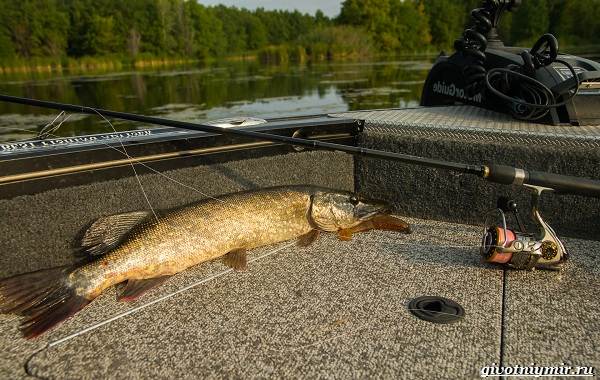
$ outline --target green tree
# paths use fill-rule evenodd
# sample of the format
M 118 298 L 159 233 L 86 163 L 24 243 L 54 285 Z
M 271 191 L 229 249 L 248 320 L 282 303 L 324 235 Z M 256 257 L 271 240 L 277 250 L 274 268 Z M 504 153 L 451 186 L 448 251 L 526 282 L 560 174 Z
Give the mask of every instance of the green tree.
M 560 19 L 560 23 L 557 29 L 557 33 L 560 38 L 572 45 L 581 44 L 600 44 L 600 26 L 598 21 L 600 16 L 600 0 L 570 0 L 565 3 Z
M 214 8 L 212 15 L 221 20 L 224 34 L 227 40 L 225 51 L 229 53 L 238 53 L 247 50 L 247 46 L 246 44 L 247 40 L 245 24 L 243 22 L 242 11 L 234 7 L 226 7 L 221 5 Z
M 319 10 L 313 16 L 296 11 L 270 11 L 260 8 L 254 11 L 223 6 L 209 7 L 192 0 L 0 0 L 0 58 L 59 57 L 66 55 L 72 57 L 114 55 L 182 56 L 204 58 L 268 49 L 281 55 L 289 54 L 301 57 L 307 52 L 322 56 L 349 55 L 353 52 L 399 53 L 424 50 L 434 46 L 441 49 L 449 49 L 470 21 L 469 12 L 482 4 L 482 0 L 344 0 L 339 17 L 332 21 Z M 571 45 L 600 43 L 600 0 L 526 0 L 515 15 L 505 15 L 499 29 L 506 43 L 528 45 L 547 31 L 556 32 L 561 43 Z
M 525 0 L 513 16 L 511 31 L 511 41 L 515 44 L 530 44 L 536 41 L 542 35 L 549 31 L 550 21 L 550 11 L 547 0 Z
M 254 15 L 250 14 L 246 14 L 244 22 L 246 39 L 246 47 L 252 50 L 260 48 L 266 45 L 268 41 L 267 36 L 267 31 L 264 25 L 259 18 Z
M 115 23 L 113 17 L 107 16 L 93 15 L 86 34 L 87 34 L 86 42 L 88 43 L 88 51 L 93 55 L 105 55 L 115 53 L 117 46 L 117 41 L 115 37 L 114 28 Z
M 201 5 L 190 2 L 186 4 L 189 7 L 194 36 L 192 41 L 193 45 L 193 55 L 200 58 L 223 55 L 227 52 L 228 44 L 228 40 L 225 34 L 221 20 L 214 9 L 210 10 Z
M 177 5 L 181 5 L 181 1 L 165 0 L 155 0 L 153 12 L 156 12 L 155 28 L 157 32 L 157 50 L 160 55 L 167 55 L 175 53 L 177 49 L 175 39 L 174 28 L 177 12 L 184 8 Z M 176 20 L 180 22 L 184 20 Z
M 7 59 L 14 58 L 16 55 L 15 47 L 12 40 L 11 35 L 12 35 L 9 20 L 9 16 L 11 12 L 9 8 L 14 7 L 12 0 L 0 0 L 0 9 L 3 9 L 3 11 L 0 15 L 0 59 Z
M 461 2 L 454 0 L 425 0 L 424 3 L 426 13 L 428 17 L 432 44 L 438 48 L 445 49 L 452 47 L 455 40 L 463 34 L 466 15 L 464 10 L 464 6 Z
M 341 13 L 338 19 L 339 23 L 365 27 L 372 36 L 379 49 L 386 52 L 396 52 L 420 49 L 427 46 L 431 41 L 427 16 L 423 5 L 420 1 L 408 0 L 404 1 L 398 0 L 346 0 L 342 5 Z
M 45 1 L 42 9 L 40 1 L 32 0 L 23 0 L 18 2 L 8 1 L 2 3 L 2 21 L 4 40 L 3 45 L 12 46 L 14 51 L 20 56 L 26 58 L 37 56 L 50 56 L 55 57 L 63 55 L 67 41 L 67 33 L 69 25 L 66 10 L 55 0 Z
M 549 12 L 549 29 L 550 33 L 556 33 L 560 27 L 561 17 L 565 7 L 567 3 L 567 0 L 548 0 Z

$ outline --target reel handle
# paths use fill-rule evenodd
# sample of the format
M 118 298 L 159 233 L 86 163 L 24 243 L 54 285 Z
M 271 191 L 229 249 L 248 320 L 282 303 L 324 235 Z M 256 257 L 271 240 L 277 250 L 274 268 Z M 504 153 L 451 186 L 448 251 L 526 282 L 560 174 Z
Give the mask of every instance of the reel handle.
M 536 186 L 550 189 L 559 193 L 579 195 L 600 198 L 600 181 L 590 179 L 536 171 L 527 171 L 509 166 L 501 165 L 488 165 L 484 178 L 492 182 L 510 185 L 525 185 Z

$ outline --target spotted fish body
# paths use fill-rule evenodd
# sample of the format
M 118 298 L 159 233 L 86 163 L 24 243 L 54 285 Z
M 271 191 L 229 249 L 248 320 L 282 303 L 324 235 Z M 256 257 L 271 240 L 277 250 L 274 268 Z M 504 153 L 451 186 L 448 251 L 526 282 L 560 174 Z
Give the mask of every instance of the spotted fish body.
M 133 212 L 101 218 L 90 226 L 82 240 L 82 249 L 95 259 L 78 267 L 59 267 L 20 275 L 0 280 L 0 311 L 27 316 L 20 329 L 27 338 L 37 336 L 77 312 L 109 287 L 121 283 L 126 284 L 121 294 L 121 300 L 131 300 L 175 274 L 200 263 L 224 256 L 225 263 L 237 269 L 244 269 L 246 261 L 245 250 L 296 238 L 304 245 L 310 244 L 321 231 L 337 232 L 341 240 L 348 240 L 353 233 L 371 229 L 385 229 L 409 232 L 408 225 L 399 219 L 387 215 L 385 204 L 362 200 L 347 192 L 307 186 L 286 186 L 230 194 L 217 199 L 210 199 L 159 214 L 157 218 L 150 212 Z
M 69 280 L 73 282 L 81 294 L 93 298 L 110 286 L 126 280 L 137 280 L 172 275 L 194 265 L 220 257 L 232 251 L 248 249 L 292 239 L 308 233 L 313 229 L 308 215 L 311 204 L 311 194 L 310 189 L 288 187 L 238 193 L 218 199 L 211 199 L 187 206 L 159 217 L 159 223 L 152 216 L 132 230 L 127 241 L 97 261 L 88 264 L 71 273 Z

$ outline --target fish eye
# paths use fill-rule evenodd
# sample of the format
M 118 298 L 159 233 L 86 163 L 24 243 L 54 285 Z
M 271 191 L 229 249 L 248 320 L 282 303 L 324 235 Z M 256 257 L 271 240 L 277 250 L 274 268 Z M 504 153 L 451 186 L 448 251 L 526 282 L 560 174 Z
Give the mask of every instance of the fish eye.
M 358 205 L 359 201 L 358 197 L 357 197 L 353 195 L 353 196 L 350 197 L 349 200 L 350 203 L 355 206 Z

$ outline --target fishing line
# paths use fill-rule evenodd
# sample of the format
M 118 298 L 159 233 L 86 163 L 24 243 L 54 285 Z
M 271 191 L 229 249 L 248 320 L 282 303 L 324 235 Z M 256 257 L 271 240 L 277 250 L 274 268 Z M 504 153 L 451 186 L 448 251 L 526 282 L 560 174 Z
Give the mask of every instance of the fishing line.
M 115 321 L 133 314 L 139 311 L 173 297 L 188 290 L 216 279 L 232 272 L 232 267 L 226 270 L 202 279 L 192 284 L 170 293 L 151 301 L 92 325 L 57 340 L 50 342 L 44 347 L 34 352 L 27 360 L 25 364 L 25 369 L 28 374 L 36 377 L 41 378 L 31 372 L 30 363 L 35 356 L 41 352 L 56 346 Z M 195 188 L 182 183 L 137 160 L 128 154 L 121 138 L 112 124 L 105 116 L 95 109 L 86 107 L 94 112 L 107 122 L 117 136 L 122 150 L 104 143 L 102 144 L 117 151 L 129 159 L 135 176 L 145 198 L 158 223 L 159 220 L 151 204 L 135 168 L 134 163 L 135 162 L 164 177 L 180 185 L 198 192 L 203 195 L 222 202 L 227 203 L 217 198 L 207 195 Z M 289 243 L 248 261 L 250 263 L 260 260 L 291 246 L 296 242 Z M 72 115 L 69 115 L 55 128 L 46 131 L 49 136 Z M 475 247 L 474 245 L 466 246 L 457 246 L 438 246 L 441 248 L 458 248 Z M 41 130 L 44 131 L 49 125 L 53 125 L 64 113 L 61 113 L 50 123 Z M 350 333 L 349 335 L 354 335 L 364 329 L 364 327 Z M 400 246 L 415 246 L 421 244 L 400 244 Z M 333 340 L 339 337 L 333 337 L 328 340 Z M 313 344 L 318 344 L 321 342 L 317 342 Z
M 148 307 L 173 297 L 188 290 L 223 276 L 232 272 L 232 267 L 224 271 L 208 277 L 194 283 L 176 291 L 167 294 L 154 300 L 114 316 L 110 318 L 85 328 L 58 340 L 50 342 L 45 346 L 31 354 L 24 364 L 25 372 L 29 375 L 37 378 L 46 379 L 33 373 L 30 364 L 34 357 L 41 352 L 51 348 L 117 320 L 133 314 Z M 99 112 L 92 108 L 88 108 L 91 109 L 109 124 L 113 131 L 117 136 L 122 150 L 103 142 L 102 144 L 122 154 L 130 160 L 130 164 L 133 170 L 134 174 L 147 203 L 152 211 L 158 223 L 159 221 L 158 217 L 150 202 L 136 170 L 133 162 L 137 163 L 167 179 L 179 185 L 197 192 L 206 197 L 226 204 L 227 202 L 218 198 L 208 195 L 194 187 L 183 183 L 155 169 L 144 163 L 139 161 L 128 154 L 121 138 L 110 121 Z M 63 111 L 43 128 L 39 135 L 44 131 L 46 136 L 60 137 L 52 133 L 57 131 L 63 123 L 69 119 L 72 114 L 70 114 L 66 117 L 56 126 L 48 130 L 47 128 L 55 123 L 65 112 Z M 247 260 L 249 264 L 269 256 L 295 244 L 295 241 L 273 250 L 255 258 Z M 23 131 L 30 131 L 25 129 L 19 129 Z
M 135 163 L 140 165 L 157 174 L 183 187 L 197 192 L 204 197 L 209 198 L 221 203 L 226 204 L 230 207 L 234 208 L 236 205 L 227 202 L 223 200 L 205 193 L 194 187 L 190 185 L 185 184 L 157 170 L 146 164 L 127 154 L 127 152 L 120 150 L 116 147 L 110 145 L 104 142 L 99 143 L 125 156 L 131 161 L 135 161 Z M 244 210 L 241 206 L 237 207 L 237 208 L 241 215 L 251 215 L 254 214 L 250 211 Z M 15 130 L 26 131 L 30 130 L 19 128 L 11 128 Z M 52 134 L 47 135 L 58 138 L 62 138 L 60 136 Z M 149 205 L 150 203 L 147 196 L 146 198 Z M 134 174 L 138 175 L 134 168 Z M 142 186 L 138 178 L 138 183 L 140 183 L 140 187 Z M 1 128 L 7 128 L 9 127 L 0 127 Z M 142 189 L 143 192 L 143 186 Z
M 90 107 L 83 107 L 93 111 L 109 124 L 111 128 L 117 137 L 119 144 L 121 145 L 122 151 L 118 150 L 117 148 L 111 147 L 127 157 L 130 161 L 130 165 L 133 171 L 135 177 L 140 187 L 141 191 L 157 222 L 160 222 L 158 216 L 150 202 L 148 197 L 142 184 L 134 164 L 134 159 L 130 156 L 126 150 L 121 137 L 117 132 L 115 128 L 110 121 L 99 112 L 95 109 Z M 58 126 L 56 126 L 45 133 L 46 136 L 50 136 L 59 137 L 51 133 L 56 131 L 62 124 L 70 118 L 74 114 L 69 114 L 66 118 L 61 121 Z M 66 113 L 63 111 L 44 127 L 42 129 L 38 135 L 39 138 L 42 133 L 50 126 L 54 124 L 58 118 Z M 29 130 L 18 128 L 14 130 L 29 131 Z M 30 139 L 26 139 L 25 141 Z
M 132 161 L 169 180 L 185 188 L 187 188 L 197 192 L 203 196 L 228 205 L 230 207 L 235 207 L 236 205 L 227 202 L 223 200 L 210 195 L 205 193 L 194 187 L 190 185 L 185 184 L 159 171 L 146 164 L 127 154 L 127 152 L 120 150 L 116 147 L 112 146 L 105 142 L 99 142 L 103 145 L 123 155 Z M 249 215 L 254 214 L 250 211 L 244 210 L 240 205 L 238 209 L 241 215 Z M 19 128 L 14 128 L 12 129 L 23 131 L 28 131 L 30 130 Z M 48 135 L 53 137 L 60 138 L 60 136 L 52 134 Z M 134 168 L 134 172 L 137 179 L 137 173 Z M 146 197 L 147 202 L 149 203 L 148 197 Z M 110 125 L 113 129 L 114 131 L 114 126 Z M 141 184 L 138 178 L 138 184 L 139 182 L 141 187 Z M 0 127 L 0 128 L 9 128 L 7 127 Z M 123 146 L 122 141 L 120 146 Z
M 45 139 L 49 136 L 53 135 L 53 133 L 57 131 L 62 125 L 65 122 L 72 116 L 72 114 L 66 115 L 66 111 L 61 111 L 61 113 L 53 120 L 49 123 L 44 126 L 40 131 L 37 136 L 38 139 Z M 54 124 L 58 118 L 59 119 L 62 115 L 64 117 L 63 118 L 58 125 L 54 125 Z
M 133 314 L 148 307 L 173 297 L 177 295 L 200 285 L 204 284 L 233 272 L 234 268 L 230 268 L 221 272 L 209 276 L 189 285 L 141 305 L 102 321 L 75 332 L 57 340 L 49 342 L 43 347 L 36 351 L 29 357 L 25 363 L 25 370 L 29 375 L 40 378 L 43 378 L 36 375 L 31 372 L 30 363 L 33 358 L 40 353 L 91 331 L 115 321 Z M 276 248 L 264 254 L 258 256 L 247 261 L 248 264 L 261 260 L 296 244 L 295 241 Z
M 136 179 L 140 187 L 142 193 L 156 220 L 158 224 L 160 221 L 153 207 L 150 202 L 148 197 L 142 184 L 134 164 L 132 161 L 132 157 L 128 154 L 126 150 L 121 137 L 116 130 L 110 121 L 105 117 L 100 112 L 93 108 L 84 107 L 92 110 L 108 123 L 116 135 L 125 155 L 130 161 L 130 165 L 134 173 Z
M 203 192 L 194 187 L 185 184 L 151 167 L 129 155 L 124 146 L 123 141 L 110 121 L 96 109 L 89 107 L 82 107 L 93 111 L 108 123 L 116 135 L 123 151 L 104 142 L 100 142 L 101 144 L 122 154 L 130 160 L 130 164 L 147 203 L 152 211 L 157 222 L 160 222 L 157 214 L 151 204 L 142 184 L 138 174 L 132 161 L 145 167 L 153 172 L 158 174 L 175 183 L 189 189 L 196 191 L 203 196 L 228 205 L 229 207 L 233 207 L 237 206 Z M 250 215 L 254 213 L 242 209 L 242 205 L 236 208 L 243 215 Z M 65 112 L 63 111 L 49 124 L 51 124 Z M 61 137 L 50 133 L 48 135 L 59 138 Z M 16 130 L 29 131 L 25 129 L 18 129 Z M 67 119 L 74 114 L 75 113 L 68 115 Z M 61 122 L 62 124 L 66 119 Z
M 181 293 L 217 278 L 221 277 L 234 271 L 233 267 L 205 278 L 194 283 L 160 297 L 154 300 L 141 305 L 122 313 L 116 315 L 108 319 L 92 325 L 65 337 L 48 343 L 48 348 L 53 347 L 76 337 L 112 322 L 137 312 L 150 306 L 163 301 Z M 256 257 L 247 261 L 248 264 L 252 263 L 272 255 L 296 244 L 296 242 L 294 241 L 272 250 L 262 255 Z
M 29 138 L 19 139 L 11 141 L 6 141 L 9 143 L 18 143 L 31 141 L 35 139 L 45 140 L 48 137 L 61 137 L 53 134 L 55 132 L 61 127 L 63 123 L 67 121 L 73 114 L 66 115 L 66 111 L 61 111 L 54 119 L 45 125 L 41 129 L 37 134 L 35 138 Z M 32 133 L 35 131 L 32 129 L 19 128 L 15 127 L 0 126 L 0 129 L 11 131 L 18 131 Z M 67 115 L 60 122 L 58 125 L 53 125 L 60 117 Z

